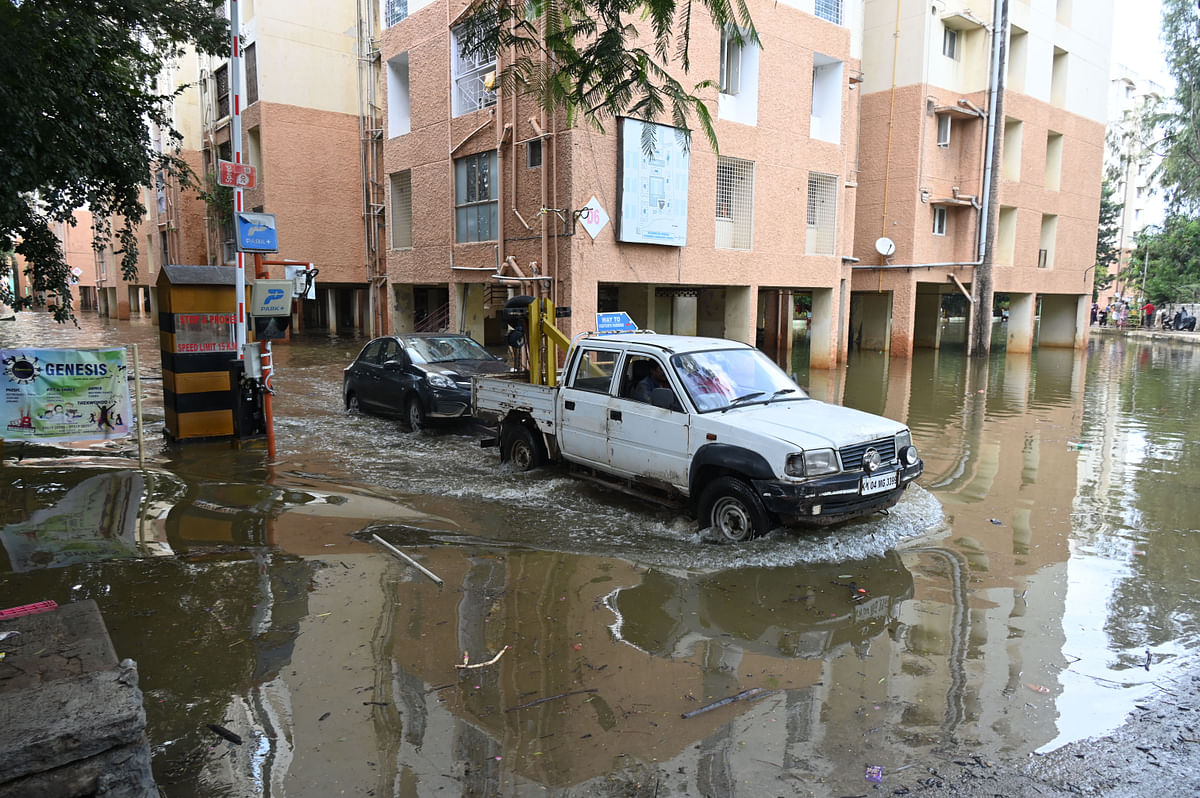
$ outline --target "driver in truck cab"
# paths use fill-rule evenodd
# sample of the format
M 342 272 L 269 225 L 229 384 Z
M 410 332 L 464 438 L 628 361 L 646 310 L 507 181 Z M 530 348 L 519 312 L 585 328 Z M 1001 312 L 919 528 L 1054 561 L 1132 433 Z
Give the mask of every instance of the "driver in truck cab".
M 669 387 L 668 380 L 661 363 L 654 361 L 650 368 L 650 372 L 638 382 L 634 389 L 633 398 L 638 402 L 651 403 L 654 390 Z

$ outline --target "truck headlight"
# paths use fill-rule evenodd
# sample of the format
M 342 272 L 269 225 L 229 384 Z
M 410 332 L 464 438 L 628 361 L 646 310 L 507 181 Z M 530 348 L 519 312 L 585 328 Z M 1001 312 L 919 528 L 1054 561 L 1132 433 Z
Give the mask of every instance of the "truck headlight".
M 918 453 L 914 446 L 909 445 L 900 450 L 900 457 L 901 461 L 904 466 L 911 466 L 916 464 L 918 460 Z
M 817 449 L 789 455 L 785 465 L 785 474 L 795 477 L 818 476 L 839 471 L 839 466 L 836 453 L 833 449 Z
M 446 376 L 439 374 L 428 374 L 426 377 L 431 387 L 451 389 L 456 387 L 455 382 Z
M 898 454 L 902 453 L 905 448 L 912 446 L 911 434 L 910 430 L 906 429 L 895 436 L 895 450 Z

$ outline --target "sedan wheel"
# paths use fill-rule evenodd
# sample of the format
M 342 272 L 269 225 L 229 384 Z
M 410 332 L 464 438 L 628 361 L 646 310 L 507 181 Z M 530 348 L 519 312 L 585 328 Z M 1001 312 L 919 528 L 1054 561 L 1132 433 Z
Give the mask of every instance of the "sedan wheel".
M 422 432 L 426 428 L 427 424 L 424 411 L 418 398 L 413 397 L 408 400 L 405 417 L 410 431 L 416 433 Z

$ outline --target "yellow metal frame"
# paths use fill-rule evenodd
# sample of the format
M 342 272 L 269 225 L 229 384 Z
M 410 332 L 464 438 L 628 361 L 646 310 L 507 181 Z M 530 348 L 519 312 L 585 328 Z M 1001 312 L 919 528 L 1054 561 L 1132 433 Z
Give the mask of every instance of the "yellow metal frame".
M 565 353 L 570 347 L 570 340 L 554 325 L 555 313 L 555 305 L 549 298 L 543 297 L 534 300 L 528 307 L 529 319 L 528 331 L 530 383 L 554 387 L 557 381 L 558 349 Z

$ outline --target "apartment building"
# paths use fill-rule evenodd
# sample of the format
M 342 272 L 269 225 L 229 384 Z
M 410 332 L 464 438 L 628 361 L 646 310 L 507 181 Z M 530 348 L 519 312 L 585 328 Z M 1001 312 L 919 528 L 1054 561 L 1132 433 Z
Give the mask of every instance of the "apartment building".
M 1139 234 L 1148 227 L 1162 224 L 1165 217 L 1165 198 L 1158 193 L 1156 184 L 1151 178 L 1162 159 L 1149 148 L 1149 136 L 1141 129 L 1140 117 L 1147 108 L 1156 106 L 1169 95 L 1162 85 L 1122 65 L 1114 64 L 1109 85 L 1109 118 L 1105 168 L 1114 189 L 1113 201 L 1123 206 L 1119 219 L 1117 246 L 1121 260 L 1114 270 L 1118 274 L 1127 268 Z M 1110 298 L 1135 293 L 1137 287 L 1114 283 L 1103 295 Z
M 851 342 L 906 357 L 916 348 L 941 345 L 943 296 L 957 292 L 967 294 L 982 258 L 989 179 L 999 183 L 993 279 L 995 293 L 1008 299 L 1007 350 L 1028 352 L 1035 345 L 1081 347 L 1087 332 L 1104 147 L 1112 17 L 1110 0 L 1010 0 L 1004 70 L 1003 119 L 994 126 L 995 158 L 989 159 L 990 89 L 997 84 L 992 64 L 993 3 L 988 0 L 865 0 L 862 127 L 851 320 Z
M 264 256 L 263 270 L 270 277 L 285 277 L 285 261 L 313 265 L 319 269 L 315 301 L 302 302 L 296 328 L 362 334 L 372 331 L 367 288 L 369 284 L 362 156 L 364 129 L 359 101 L 358 10 L 354 0 L 296 2 L 281 0 L 240 0 L 238 6 L 242 45 L 240 81 L 243 162 L 256 167 L 256 186 L 244 190 L 243 210 L 276 214 L 279 253 Z M 183 139 L 173 143 L 152 123 L 149 131 L 154 148 L 180 156 L 192 172 L 194 186 L 186 187 L 160 171 L 143 193 L 146 216 L 138 230 L 139 266 L 137 280 L 126 281 L 111 245 L 97 253 L 97 308 L 101 314 L 126 319 L 132 314 L 156 312 L 156 280 L 162 265 L 236 264 L 232 192 L 215 185 L 219 160 L 234 160 L 232 137 L 234 103 L 230 59 L 190 51 L 185 53 L 159 78 L 163 94 L 180 89 L 170 109 L 171 123 Z M 252 256 L 245 256 L 247 277 L 254 278 L 256 267 Z M 208 191 L 209 200 L 202 198 L 196 186 Z
M 445 326 L 464 330 L 489 343 L 503 341 L 504 328 L 496 313 L 510 295 L 546 292 L 572 315 L 559 321 L 571 334 L 596 328 L 596 312 L 625 310 L 640 327 L 675 333 L 716 335 L 758 343 L 784 363 L 790 362 L 793 312 L 797 296 L 807 296 L 813 310 L 811 364 L 820 367 L 836 363 L 844 346 L 854 222 L 861 4 L 831 0 L 749 3 L 762 43 L 738 45 L 735 38 L 698 21 L 691 28 L 692 69 L 684 85 L 708 78 L 719 84 L 709 98 L 716 119 L 719 153 L 698 133 L 686 149 L 670 128 L 656 125 L 654 154 L 647 158 L 641 149 L 642 121 L 612 119 L 603 130 L 544 112 L 533 99 L 500 91 L 493 79 L 504 58 L 463 59 L 456 44 L 457 24 L 467 5 L 459 0 L 385 1 L 378 23 L 383 173 L 386 181 L 388 322 L 399 331 Z

